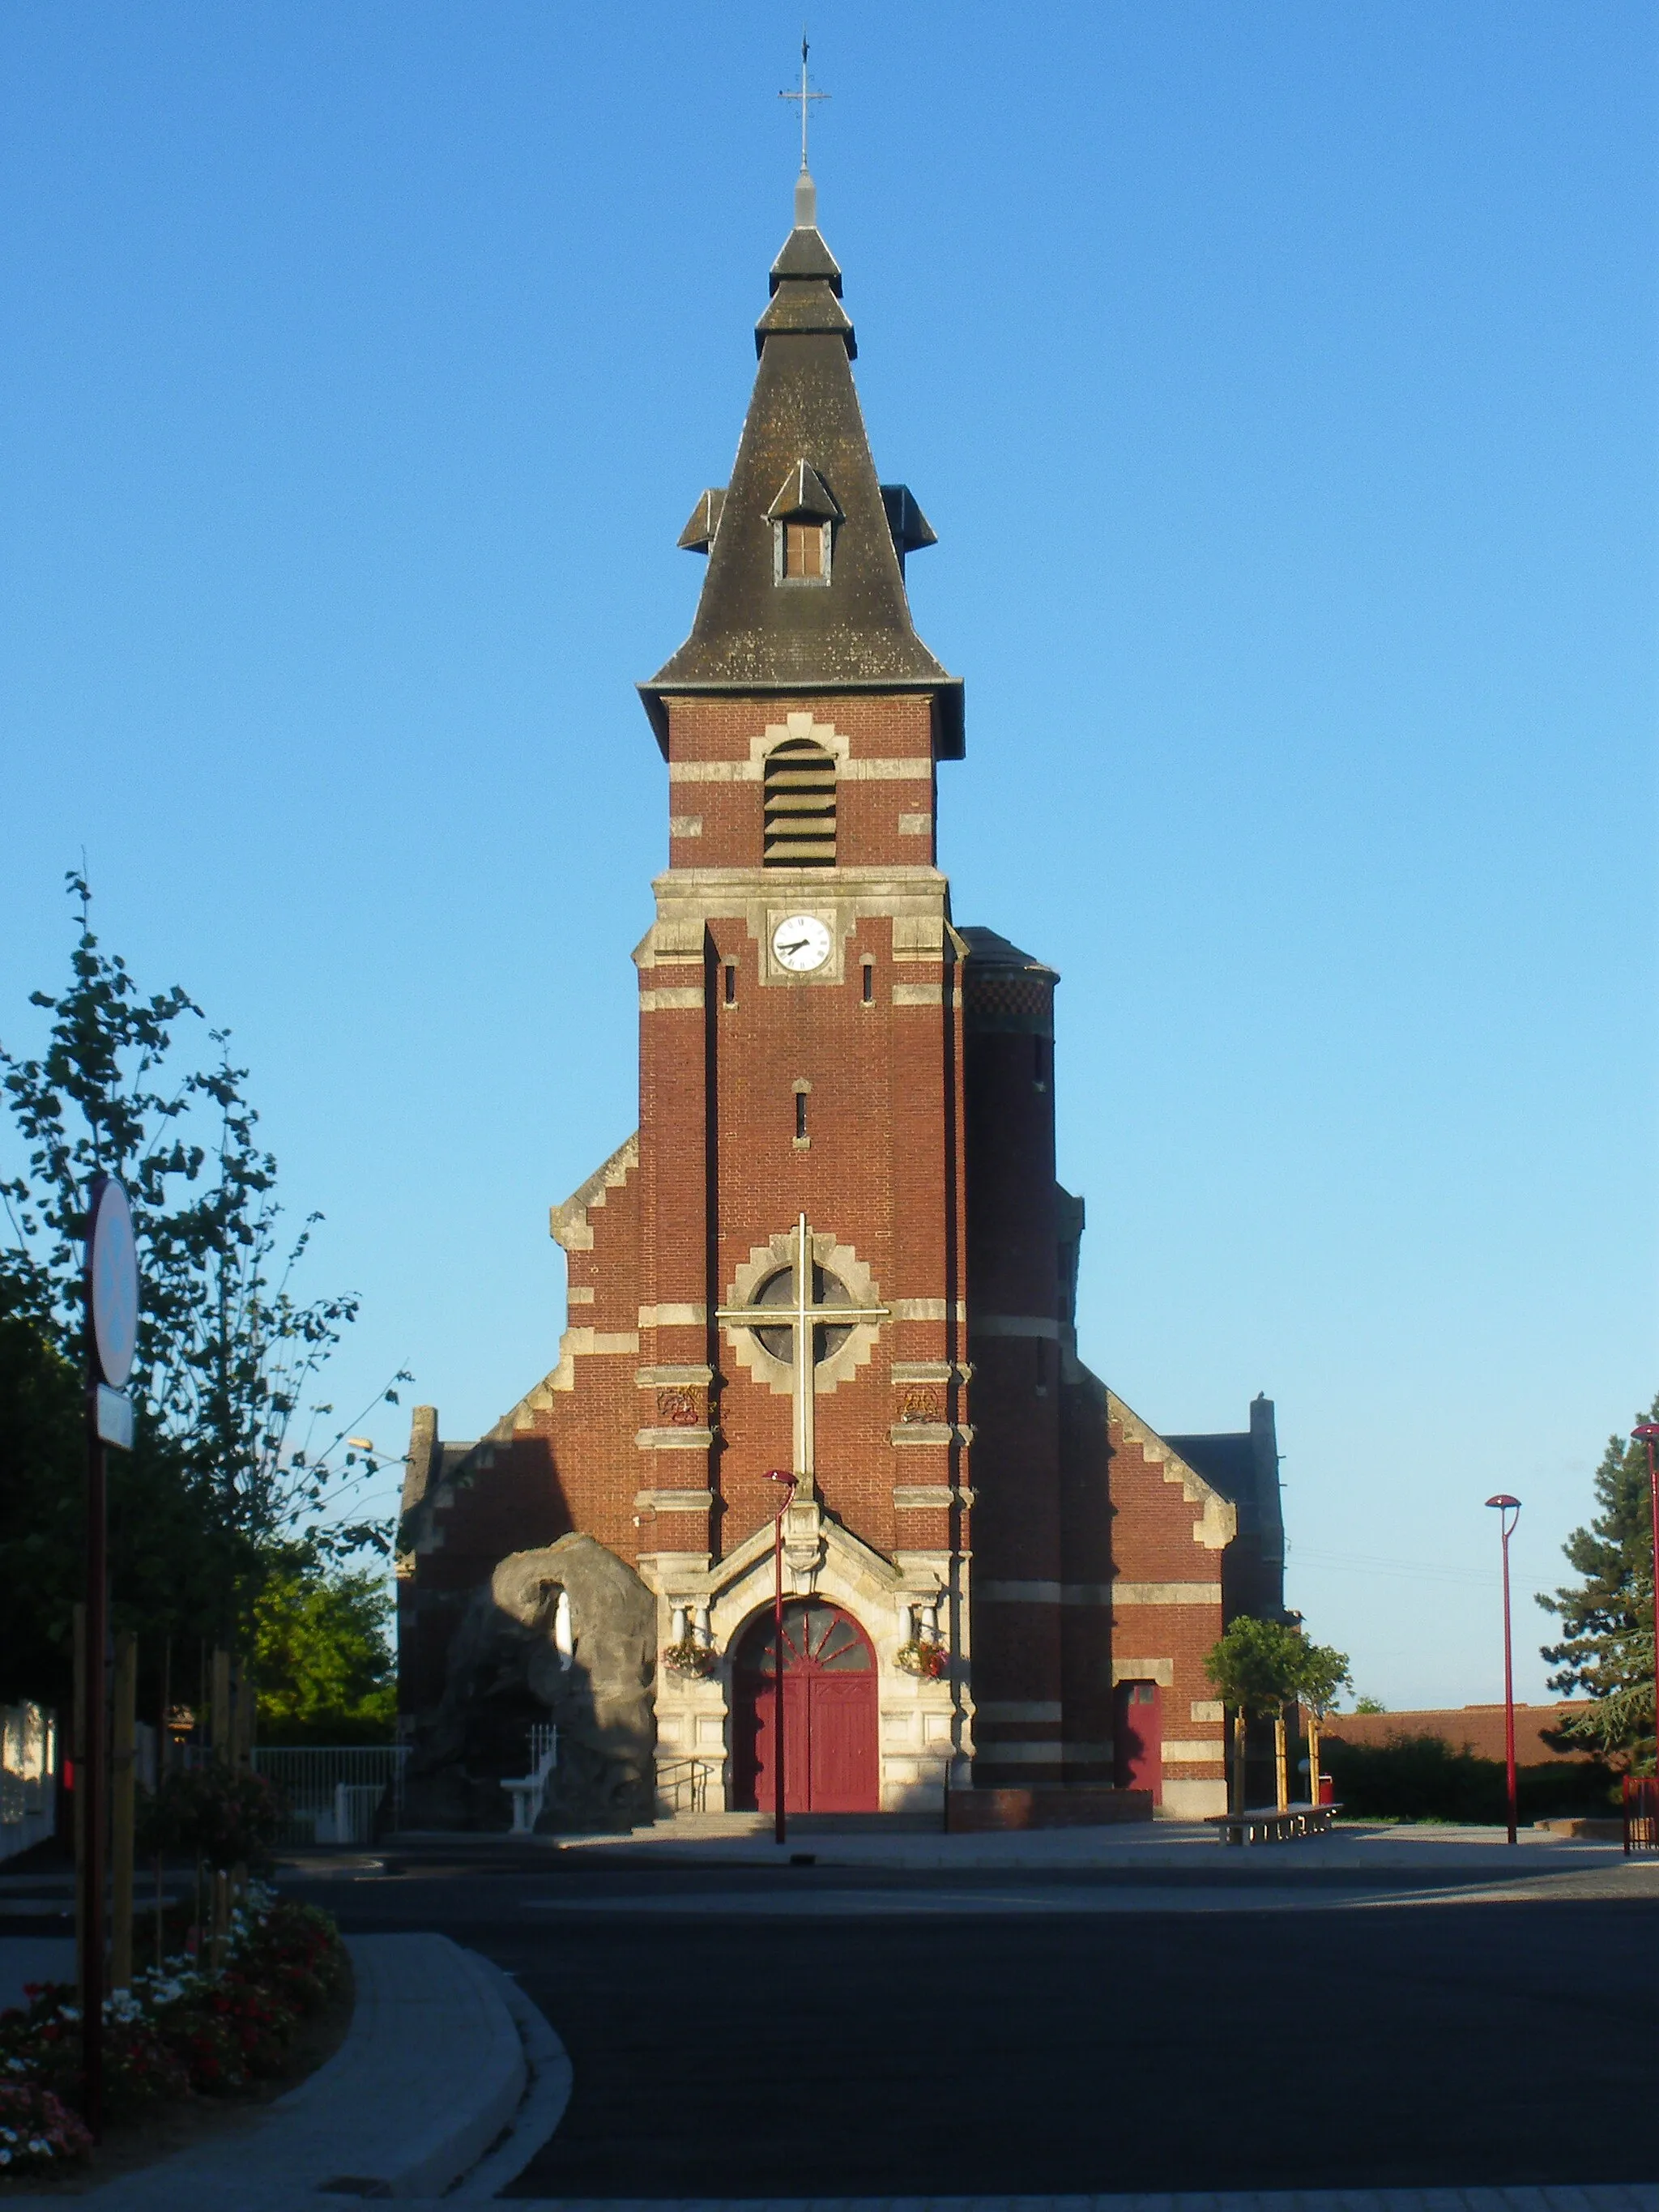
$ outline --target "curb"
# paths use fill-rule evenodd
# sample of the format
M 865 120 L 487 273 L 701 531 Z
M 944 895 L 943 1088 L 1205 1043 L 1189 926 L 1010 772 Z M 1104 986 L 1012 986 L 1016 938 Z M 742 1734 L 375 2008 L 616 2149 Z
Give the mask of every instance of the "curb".
M 94 2212 L 277 2212 L 325 2199 L 452 2200 L 455 2183 L 471 2175 L 511 2179 L 556 2126 L 569 2094 L 569 2063 L 552 2031 L 493 1963 L 436 1934 L 347 1937 L 358 1983 L 353 2020 L 338 2051 L 305 2081 L 239 2130 L 86 2191 L 77 2200 Z M 46 2205 L 62 2197 L 6 2192 L 14 2203 Z
M 453 1954 L 483 2016 L 483 2034 L 468 2036 L 465 2050 L 470 2072 L 468 2107 L 460 2114 L 437 2106 L 437 2117 L 400 2139 L 392 2154 L 354 2159 L 331 2176 L 307 2175 L 317 2193 L 337 2194 L 331 2184 L 340 2179 L 351 2181 L 346 2195 L 439 2198 L 479 2162 L 509 2127 L 523 2100 L 529 2079 L 525 2047 L 507 1995 L 512 1985 L 489 1961 L 443 1937 L 346 1939 L 356 1960 L 365 1942 L 441 1942 Z M 326 2067 L 287 2103 L 292 2107 L 330 2070 Z M 375 2037 L 377 2021 L 366 2024 L 365 2043 Z M 350 2037 L 337 2057 L 347 2057 Z
M 558 2129 L 574 2087 L 574 2069 L 564 2045 L 548 2021 L 504 1971 L 485 1961 L 501 1983 L 502 1997 L 520 2035 L 529 2074 L 528 2084 L 506 2135 L 447 2192 L 449 2201 L 475 2201 L 493 2198 L 518 2177 Z

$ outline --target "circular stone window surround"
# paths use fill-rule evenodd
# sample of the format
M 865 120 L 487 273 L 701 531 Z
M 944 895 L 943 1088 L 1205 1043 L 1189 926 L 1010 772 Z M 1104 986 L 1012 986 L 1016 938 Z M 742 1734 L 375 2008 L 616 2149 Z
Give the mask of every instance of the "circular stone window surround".
M 812 1257 L 816 1267 L 839 1280 L 855 1305 L 881 1304 L 880 1291 L 868 1267 L 858 1258 L 853 1247 L 838 1243 L 831 1233 L 812 1233 Z M 793 1230 L 778 1232 L 767 1243 L 752 1247 L 748 1260 L 738 1267 L 723 1303 L 730 1306 L 752 1306 L 763 1285 L 781 1269 L 792 1266 Z M 793 1395 L 793 1363 L 773 1356 L 760 1342 L 758 1332 L 748 1324 L 722 1323 L 722 1333 L 739 1365 L 777 1395 Z M 816 1395 L 827 1395 L 870 1363 L 878 1337 L 879 1322 L 860 1322 L 848 1325 L 847 1339 L 816 1367 Z

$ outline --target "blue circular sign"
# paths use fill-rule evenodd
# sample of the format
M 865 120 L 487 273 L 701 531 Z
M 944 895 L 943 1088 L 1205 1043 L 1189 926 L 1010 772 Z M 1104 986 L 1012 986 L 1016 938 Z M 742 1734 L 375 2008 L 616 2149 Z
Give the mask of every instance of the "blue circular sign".
M 134 1231 L 129 1200 L 122 1185 L 113 1178 L 104 1179 L 95 1197 L 88 1240 L 88 1277 L 94 1340 L 101 1379 L 114 1389 L 123 1389 L 130 1375 L 135 1357 L 139 1304 L 139 1279 Z

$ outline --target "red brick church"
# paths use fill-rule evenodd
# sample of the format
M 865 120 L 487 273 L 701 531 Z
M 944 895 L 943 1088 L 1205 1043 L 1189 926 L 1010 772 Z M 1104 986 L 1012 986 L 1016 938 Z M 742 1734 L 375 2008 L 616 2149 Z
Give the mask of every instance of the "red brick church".
M 557 1718 L 573 1799 L 550 1817 L 650 1817 L 650 1803 L 769 1808 L 774 1787 L 774 1520 L 784 1502 L 786 1793 L 799 1811 L 934 1808 L 951 1787 L 1138 1786 L 1178 1815 L 1224 1809 L 1224 1724 L 1200 1660 L 1235 1612 L 1279 1613 L 1283 1551 L 1273 1406 L 1259 1398 L 1237 1435 L 1161 1436 L 1078 1359 L 1073 1302 L 1085 1206 L 1054 1176 L 1054 969 L 991 928 L 958 923 L 936 848 L 936 779 L 965 755 L 963 695 L 912 627 L 904 567 L 935 538 L 910 490 L 878 478 L 854 383 L 854 336 L 805 173 L 756 334 L 759 367 L 730 483 L 702 493 L 678 543 L 708 560 L 691 635 L 640 691 L 665 769 L 669 858 L 635 960 L 640 1017 L 640 1126 L 551 1216 L 568 1268 L 568 1322 L 552 1370 L 478 1442 L 447 1442 L 422 1407 L 411 1436 L 398 1571 L 403 1721 L 438 1817 L 506 1823 L 501 1777 L 523 1771 L 526 1723 Z

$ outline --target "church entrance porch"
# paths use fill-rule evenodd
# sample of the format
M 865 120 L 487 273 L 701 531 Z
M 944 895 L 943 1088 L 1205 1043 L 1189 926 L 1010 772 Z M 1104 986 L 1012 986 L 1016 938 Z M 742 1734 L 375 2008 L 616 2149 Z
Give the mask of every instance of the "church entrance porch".
M 785 1803 L 787 1812 L 873 1812 L 879 1809 L 878 1680 L 874 1652 L 866 1635 L 850 1614 L 830 1604 L 810 1599 L 787 1603 L 783 1613 Z M 733 1803 L 741 1809 L 768 1810 L 774 1805 L 777 1761 L 777 1697 L 775 1628 L 770 1614 L 761 1614 L 750 1626 L 738 1649 L 733 1671 Z

